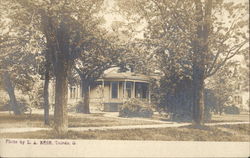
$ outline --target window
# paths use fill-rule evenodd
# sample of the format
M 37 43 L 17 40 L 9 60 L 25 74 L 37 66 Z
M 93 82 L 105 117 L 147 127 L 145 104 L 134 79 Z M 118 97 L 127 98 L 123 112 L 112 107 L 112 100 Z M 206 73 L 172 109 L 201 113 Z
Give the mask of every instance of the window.
M 126 82 L 126 89 L 127 97 L 130 98 L 131 98 L 132 90 L 132 82 Z
M 135 97 L 137 98 L 141 98 L 141 93 L 142 89 L 141 88 L 141 84 L 139 83 L 135 83 Z
M 142 98 L 147 98 L 148 87 L 147 84 L 143 84 L 142 87 Z
M 118 98 L 118 82 L 111 82 L 111 97 L 114 98 Z
M 74 87 L 70 87 L 70 98 L 72 99 L 76 98 L 76 88 Z
M 234 96 L 234 102 L 237 104 L 242 104 L 242 97 L 240 96 Z
M 142 98 L 146 99 L 147 98 L 148 90 L 148 84 L 146 83 L 136 83 L 135 88 L 136 98 Z

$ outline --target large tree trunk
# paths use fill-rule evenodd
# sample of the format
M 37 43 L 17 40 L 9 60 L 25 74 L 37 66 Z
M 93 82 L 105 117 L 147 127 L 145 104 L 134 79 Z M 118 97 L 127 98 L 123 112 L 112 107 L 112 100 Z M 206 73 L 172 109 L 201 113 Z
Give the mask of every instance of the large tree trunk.
M 50 53 L 51 57 L 51 63 L 53 64 L 53 68 L 55 75 L 56 79 L 55 98 L 54 122 L 54 126 L 55 130 L 59 135 L 67 133 L 68 129 L 67 103 L 68 91 L 68 72 L 69 72 L 71 68 L 72 62 L 69 56 L 70 56 L 70 52 L 69 45 L 70 41 L 69 25 L 66 23 L 68 22 L 66 17 L 62 17 L 62 21 L 60 23 L 59 27 L 54 27 L 51 17 L 49 17 L 46 13 L 41 10 L 43 30 L 47 41 L 47 48 L 52 50 L 51 51 Z
M 82 113 L 88 114 L 90 113 L 89 102 L 89 86 L 90 86 L 89 82 L 82 79 L 82 86 L 83 104 L 81 110 Z
M 194 73 L 193 71 L 193 120 L 196 125 L 201 125 L 203 123 L 204 117 L 204 73 L 199 66 L 195 64 L 194 68 L 193 69 Z
M 196 36 L 194 41 L 193 42 L 193 49 L 194 53 L 192 70 L 193 70 L 192 78 L 193 92 L 193 120 L 195 124 L 196 125 L 200 125 L 203 123 L 204 107 L 204 70 L 204 55 L 202 42 L 203 28 L 203 13 L 202 4 L 200 0 L 196 0 L 195 2 L 196 12 L 196 20 L 197 24 L 196 29 Z
M 197 27 L 196 38 L 194 42 L 193 43 L 194 56 L 193 61 L 193 73 L 192 77 L 193 81 L 193 120 L 196 125 L 202 125 L 204 120 L 204 93 L 205 67 L 205 61 L 206 55 L 208 51 L 208 39 L 210 31 L 211 16 L 212 4 L 212 0 L 206 0 L 205 5 L 205 9 L 203 10 L 202 4 L 201 0 L 195 0 L 196 10 L 196 17 Z
M 48 91 L 49 83 L 49 74 L 50 64 L 48 60 L 49 60 L 48 57 L 47 53 L 46 56 L 47 60 L 46 58 L 45 72 L 45 76 L 44 89 L 44 96 L 43 94 L 44 100 L 44 121 L 45 125 L 49 125 L 49 89 Z
M 60 69 L 57 69 L 58 72 L 56 74 L 56 87 L 55 92 L 56 90 L 55 97 L 55 106 L 54 117 L 55 129 L 58 133 L 59 134 L 63 134 L 67 132 L 68 128 L 68 124 L 67 107 L 68 87 L 67 76 L 67 71 L 66 67 L 65 67 L 62 62 Z M 58 61 L 61 62 L 63 61 Z
M 68 120 L 67 111 L 68 91 L 68 73 L 71 69 L 71 66 L 69 54 L 69 26 L 63 21 L 62 21 L 58 30 L 57 35 L 58 49 L 56 53 L 55 69 L 56 83 L 55 105 L 54 117 L 55 129 L 59 135 L 67 133 L 68 129 Z
M 12 83 L 8 72 L 4 72 L 3 77 L 3 81 L 5 89 L 7 92 L 9 96 L 11 107 L 11 111 L 12 109 L 15 115 L 19 115 L 22 114 L 18 104 L 17 101 L 15 94 L 14 87 Z

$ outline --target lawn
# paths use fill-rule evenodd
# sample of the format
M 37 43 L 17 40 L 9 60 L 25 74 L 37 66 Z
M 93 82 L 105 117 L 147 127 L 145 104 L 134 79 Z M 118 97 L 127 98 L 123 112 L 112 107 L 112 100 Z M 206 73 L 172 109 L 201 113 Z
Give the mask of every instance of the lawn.
M 194 128 L 190 126 L 176 128 L 176 127 L 167 128 L 149 129 L 140 129 L 118 130 L 96 131 L 82 131 L 84 132 L 69 131 L 68 134 L 62 136 L 58 136 L 52 131 L 41 131 L 21 133 L 12 133 L 2 134 L 0 138 L 19 138 L 42 139 L 88 139 L 111 140 L 142 140 L 175 141 L 245 141 L 245 142 L 249 141 L 249 125 L 226 125 L 220 126 L 206 127 L 202 129 Z
M 146 120 L 125 119 L 121 118 L 107 117 L 103 116 L 103 113 L 100 113 L 96 114 L 79 114 L 69 115 L 69 127 L 93 127 L 108 126 L 129 125 L 139 125 L 152 124 L 156 124 L 158 123 L 152 121 Z M 41 114 L 23 115 L 19 116 L 11 115 L 7 113 L 0 113 L 0 128 L 10 128 L 17 127 L 15 128 L 22 127 L 48 127 L 50 126 L 45 126 L 43 122 L 43 115 Z M 53 116 L 50 116 L 51 124 L 51 128 L 53 125 Z
M 211 122 L 249 122 L 250 117 L 249 114 L 231 115 L 233 114 L 223 114 L 221 115 L 213 115 L 212 118 Z
M 103 117 L 104 113 L 81 114 L 79 113 L 69 113 L 69 127 L 92 127 L 109 126 L 130 125 L 138 125 L 155 124 L 160 124 L 154 120 L 170 121 L 171 120 L 165 119 L 159 115 L 154 115 L 152 119 L 153 121 L 150 121 L 150 119 L 130 119 L 115 117 L 108 117 L 104 116 Z M 27 127 L 48 127 L 50 126 L 45 126 L 43 122 L 43 114 L 22 115 L 20 116 L 10 115 L 7 111 L 7 113 L 0 112 L 0 128 Z M 227 115 L 223 114 L 225 115 L 214 115 L 212 116 L 212 120 L 209 122 L 249 122 L 249 115 L 247 114 L 235 115 Z M 50 119 L 51 124 L 50 127 L 54 126 L 53 125 L 53 117 L 51 114 Z
M 112 140 L 151 140 L 174 141 L 250 141 L 249 138 L 250 131 L 248 124 L 240 125 L 229 125 L 207 126 L 201 129 L 190 126 L 161 128 L 143 129 L 110 130 L 102 131 L 92 131 L 94 130 L 80 132 L 76 131 L 70 131 L 65 135 L 61 136 L 57 136 L 52 130 L 48 131 L 43 130 L 43 131 L 30 132 L 18 133 L 2 133 L 0 138 L 16 138 L 59 139 L 89 139 Z M 107 126 L 130 125 L 137 125 L 156 124 L 158 123 L 149 120 L 139 119 L 140 120 L 133 119 L 129 119 L 110 117 L 103 116 L 103 113 L 99 113 L 95 114 L 69 114 L 69 127 L 96 127 Z M 50 116 L 51 122 L 51 126 L 45 126 L 43 122 L 43 114 L 37 114 L 17 116 L 11 115 L 7 113 L 0 113 L 0 128 L 37 127 L 53 127 L 53 116 Z M 212 122 L 223 122 L 248 121 L 248 115 L 224 115 L 220 116 L 215 115 Z

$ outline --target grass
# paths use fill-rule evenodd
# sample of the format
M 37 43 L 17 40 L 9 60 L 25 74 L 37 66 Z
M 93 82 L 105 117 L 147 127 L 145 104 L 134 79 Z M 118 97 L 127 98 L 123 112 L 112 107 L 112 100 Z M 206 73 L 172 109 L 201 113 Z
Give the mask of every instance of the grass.
M 245 114 L 234 115 L 232 114 L 212 115 L 211 121 L 210 119 L 207 123 L 211 123 L 226 122 L 249 122 L 250 120 L 249 114 L 245 113 Z M 154 120 L 171 121 L 169 117 L 163 116 L 159 114 L 154 114 L 152 118 Z M 186 121 L 189 122 L 191 121 Z
M 83 132 L 70 131 L 65 135 L 59 136 L 53 131 L 42 131 L 19 133 L 9 133 L 1 134 L 0 138 L 14 138 L 55 139 L 89 139 L 112 140 L 150 140 L 173 141 L 249 141 L 250 130 L 248 124 L 242 124 L 240 125 L 233 125 L 207 126 L 204 128 L 195 128 L 191 126 L 180 127 L 145 129 L 137 129 L 117 130 L 95 131 L 81 131 Z M 155 122 L 143 120 L 125 119 L 109 117 L 105 117 L 101 112 L 97 114 L 74 114 L 69 115 L 69 127 L 93 127 L 108 126 L 131 125 L 158 124 Z M 50 116 L 51 126 L 45 126 L 43 122 L 43 115 L 41 114 L 24 115 L 18 116 L 11 115 L 7 113 L 0 113 L 0 128 L 27 127 L 49 127 L 53 126 L 53 116 Z M 226 122 L 245 121 L 249 121 L 249 115 L 216 115 L 212 117 L 212 122 Z M 157 118 L 153 118 L 154 120 Z
M 93 127 L 108 126 L 129 125 L 138 125 L 153 124 L 157 124 L 154 122 L 139 120 L 124 119 L 120 118 L 104 117 L 103 114 L 76 114 L 74 115 L 69 115 L 69 127 Z M 23 115 L 19 116 L 11 115 L 7 113 L 0 113 L 0 128 L 27 127 L 50 127 L 44 125 L 43 116 L 42 114 Z M 53 116 L 50 116 L 51 127 L 52 125 L 53 127 Z
M 231 115 L 233 114 L 225 114 L 221 115 L 213 115 L 212 118 L 211 122 L 249 122 L 249 114 Z
M 245 125 L 229 125 L 217 126 L 202 128 L 194 128 L 190 126 L 175 128 L 177 127 L 169 128 L 147 129 L 140 129 L 118 130 L 96 131 L 86 131 L 82 132 L 70 131 L 66 134 L 61 136 L 56 135 L 55 131 L 41 131 L 21 133 L 16 133 L 2 134 L 1 137 L 4 138 L 20 138 L 43 139 L 88 139 L 111 140 L 145 140 L 176 141 L 249 141 L 249 125 L 243 124 Z
M 92 127 L 109 126 L 130 125 L 140 125 L 153 124 L 157 124 L 157 122 L 155 122 L 147 120 L 139 119 L 141 120 L 116 118 L 108 117 L 103 116 L 103 113 L 87 114 L 82 114 L 77 113 L 69 115 L 69 127 Z M 0 113 L 0 128 L 27 127 L 50 127 L 44 125 L 43 116 L 42 114 L 23 115 L 19 116 L 11 115 L 8 113 Z M 211 122 L 238 122 L 243 121 L 248 122 L 249 120 L 249 115 L 245 114 L 246 115 L 214 115 L 212 118 Z M 165 121 L 163 119 L 157 115 L 153 116 L 152 120 L 161 120 Z M 52 125 L 53 127 L 53 116 L 50 116 L 51 127 Z
M 28 115 L 21 115 L 19 116 L 11 115 L 7 113 L 0 113 L 0 128 L 4 128 L 23 127 L 48 127 L 44 125 L 43 119 L 43 115 L 36 114 Z M 49 118 L 52 119 L 52 117 Z

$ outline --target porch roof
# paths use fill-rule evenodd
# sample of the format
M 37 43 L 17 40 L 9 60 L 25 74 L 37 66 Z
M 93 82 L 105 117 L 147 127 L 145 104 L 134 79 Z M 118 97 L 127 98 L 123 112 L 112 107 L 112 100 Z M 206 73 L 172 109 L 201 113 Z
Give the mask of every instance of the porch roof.
M 150 77 L 145 75 L 139 74 L 128 72 L 123 72 L 119 73 L 108 73 L 103 75 L 99 80 L 100 82 L 100 80 L 111 81 L 126 81 L 124 80 L 130 81 L 149 82 L 150 78 Z

